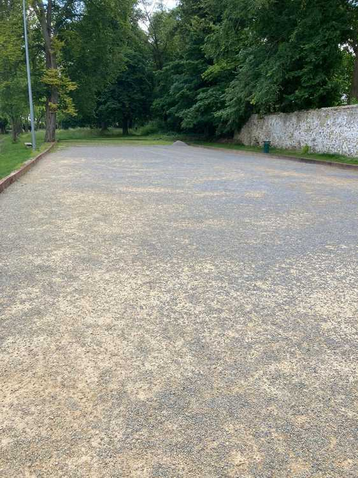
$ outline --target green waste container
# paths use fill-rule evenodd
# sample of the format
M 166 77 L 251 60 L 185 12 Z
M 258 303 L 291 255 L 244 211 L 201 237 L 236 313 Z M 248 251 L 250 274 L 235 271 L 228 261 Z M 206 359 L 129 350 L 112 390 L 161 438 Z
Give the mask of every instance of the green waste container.
M 271 141 L 264 141 L 264 153 L 268 154 L 270 153 Z

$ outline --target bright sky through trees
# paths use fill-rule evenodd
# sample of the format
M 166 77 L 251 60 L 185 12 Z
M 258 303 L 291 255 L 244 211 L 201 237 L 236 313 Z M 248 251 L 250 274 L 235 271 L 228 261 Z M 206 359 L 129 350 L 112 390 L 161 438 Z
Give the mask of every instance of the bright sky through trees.
M 177 3 L 176 0 L 164 0 L 164 2 L 163 2 L 168 8 L 172 8 L 176 6 Z
M 178 1 L 176 0 L 163 0 L 163 5 L 170 9 L 175 7 L 176 5 L 177 7 Z M 154 6 L 160 2 L 158 0 L 154 0 L 150 3 L 152 3 L 152 6 Z

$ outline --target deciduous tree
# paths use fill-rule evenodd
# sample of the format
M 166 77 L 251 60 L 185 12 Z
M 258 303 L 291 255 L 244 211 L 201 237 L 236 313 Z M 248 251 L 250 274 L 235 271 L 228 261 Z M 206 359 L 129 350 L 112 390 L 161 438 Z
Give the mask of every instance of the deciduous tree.
M 28 104 L 25 62 L 23 44 L 23 27 L 21 11 L 21 4 L 16 0 L 10 0 L 0 3 L 0 110 L 1 114 L 7 116 L 10 121 L 13 140 L 15 143 L 22 128 L 22 121 L 28 112 Z

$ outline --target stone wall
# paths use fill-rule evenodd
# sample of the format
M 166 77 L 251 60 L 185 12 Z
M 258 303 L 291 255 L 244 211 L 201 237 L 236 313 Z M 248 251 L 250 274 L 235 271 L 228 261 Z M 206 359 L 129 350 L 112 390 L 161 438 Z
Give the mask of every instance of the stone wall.
M 317 110 L 302 111 L 289 114 L 280 113 L 261 117 L 253 115 L 248 122 L 236 136 L 236 139 L 247 145 L 261 145 L 266 140 L 271 140 L 274 147 L 289 149 L 301 149 L 308 145 L 312 152 L 327 153 L 335 153 L 358 157 L 358 105 L 341 107 L 325 108 Z

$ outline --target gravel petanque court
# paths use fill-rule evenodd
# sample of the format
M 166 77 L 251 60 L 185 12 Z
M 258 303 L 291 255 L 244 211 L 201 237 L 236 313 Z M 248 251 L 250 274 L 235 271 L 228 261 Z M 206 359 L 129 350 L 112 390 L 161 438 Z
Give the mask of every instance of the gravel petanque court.
M 258 156 L 180 146 L 87 146 L 63 148 L 45 158 L 30 172 L 0 195 L 0 478 L 84 477 L 132 478 L 358 478 L 358 172 Z

